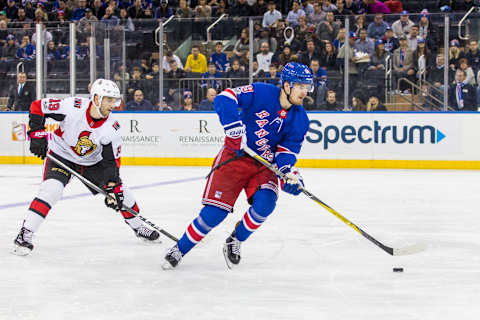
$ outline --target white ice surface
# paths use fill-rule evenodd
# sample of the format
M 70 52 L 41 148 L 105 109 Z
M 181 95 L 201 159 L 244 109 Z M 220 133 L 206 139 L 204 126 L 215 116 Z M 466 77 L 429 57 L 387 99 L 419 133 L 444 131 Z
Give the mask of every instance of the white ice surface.
M 146 319 L 329 319 L 407 320 L 480 319 L 480 171 L 368 170 L 334 170 L 302 169 L 309 190 L 378 240 L 395 247 L 426 240 L 428 250 L 412 256 L 392 257 L 375 246 L 318 205 L 302 195 L 295 197 L 282 193 L 275 211 L 261 228 L 242 246 L 242 263 L 237 269 L 227 270 L 221 251 L 222 243 L 247 207 L 244 194 L 240 197 L 232 214 L 185 257 L 176 271 L 161 270 L 164 251 L 174 243 L 163 236 L 163 244 L 151 245 L 140 242 L 117 214 L 105 207 L 100 197 L 85 196 L 59 201 L 34 238 L 36 248 L 30 256 L 18 257 L 9 253 L 29 203 L 36 193 L 41 175 L 40 166 L 0 166 L 0 320 L 36 319 L 101 320 Z M 205 180 L 199 179 L 188 182 L 153 186 L 133 190 L 144 216 L 179 237 L 201 208 L 200 201 Z M 125 184 L 133 187 L 168 181 L 205 176 L 208 168 L 124 167 L 122 173 Z M 64 197 L 87 192 L 75 179 L 65 190 Z M 404 267 L 405 273 L 392 273 L 392 267 Z M 24 202 L 9 208 L 4 206 Z

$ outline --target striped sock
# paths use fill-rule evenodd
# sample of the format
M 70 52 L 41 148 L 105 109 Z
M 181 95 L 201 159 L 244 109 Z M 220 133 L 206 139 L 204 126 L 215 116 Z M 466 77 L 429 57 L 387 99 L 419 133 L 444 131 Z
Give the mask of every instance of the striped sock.
M 35 198 L 31 203 L 28 211 L 24 221 L 24 227 L 33 232 L 36 232 L 41 224 L 45 219 L 49 212 L 51 207 L 47 202 L 39 198 Z
M 245 241 L 253 232 L 259 228 L 266 219 L 266 217 L 263 217 L 256 213 L 252 206 L 245 213 L 242 219 L 241 223 L 238 224 L 235 230 L 236 238 L 240 241 Z
M 125 221 L 131 228 L 135 230 L 139 228 L 139 227 L 143 225 L 142 221 L 136 216 L 127 211 L 123 210 L 120 211 L 125 220 Z M 136 202 L 132 208 L 135 212 L 139 213 L 139 208 Z
M 200 216 L 199 216 L 188 226 L 185 232 L 178 242 L 178 246 L 183 255 L 190 251 L 193 247 L 205 237 L 212 228 L 208 226 Z

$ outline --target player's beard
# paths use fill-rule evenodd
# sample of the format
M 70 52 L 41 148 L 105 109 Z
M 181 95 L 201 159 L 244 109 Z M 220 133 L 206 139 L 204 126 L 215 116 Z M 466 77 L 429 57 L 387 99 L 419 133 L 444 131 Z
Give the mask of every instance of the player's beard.
M 107 106 L 103 106 L 98 109 L 98 113 L 99 112 L 101 117 L 103 118 L 107 118 L 110 115 L 111 111 Z

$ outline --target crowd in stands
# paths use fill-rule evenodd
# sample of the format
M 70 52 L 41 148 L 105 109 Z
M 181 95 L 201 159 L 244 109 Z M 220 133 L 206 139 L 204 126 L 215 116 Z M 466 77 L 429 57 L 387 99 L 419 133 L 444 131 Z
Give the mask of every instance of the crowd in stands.
M 443 14 L 457 14 L 458 20 L 474 5 L 474 0 L 437 0 L 433 1 L 393 0 L 293 0 L 129 0 L 57 0 L 53 1 L 31 0 L 0 0 L 0 76 L 8 71 L 3 65 L 15 65 L 20 60 L 33 69 L 36 52 L 35 24 L 42 24 L 42 36 L 47 44 L 45 55 L 50 70 L 55 70 L 60 63 L 69 59 L 68 24 L 72 21 L 76 23 L 77 37 L 75 59 L 87 61 L 90 57 L 90 40 L 92 24 L 100 25 L 100 39 L 110 31 L 125 30 L 135 37 L 143 32 L 152 32 L 158 25 L 158 19 L 189 18 L 188 22 L 178 21 L 168 34 L 164 57 L 160 61 L 151 53 L 159 50 L 153 44 L 137 43 L 133 58 L 129 55 L 126 67 L 117 61 L 113 65 L 111 78 L 124 88 L 124 110 L 212 110 L 214 96 L 225 88 L 247 84 L 251 62 L 254 79 L 280 86 L 279 74 L 288 61 L 298 61 L 310 66 L 314 75 L 315 89 L 304 102 L 308 110 L 333 110 L 384 111 L 385 70 L 389 59 L 393 62 L 393 92 L 400 95 L 415 94 L 443 99 L 443 88 L 447 84 L 449 92 L 449 106 L 456 110 L 476 110 L 480 102 L 480 53 L 476 37 L 464 42 L 450 36 L 448 63 L 443 59 Z M 217 39 L 227 40 L 232 31 L 237 38 L 234 44 L 227 44 L 223 41 L 205 45 L 200 41 L 194 42 L 186 59 L 181 59 L 169 45 L 169 37 L 185 38 L 199 32 L 205 33 L 206 22 L 223 14 L 229 14 L 229 21 L 216 28 Z M 349 58 L 350 100 L 346 109 L 343 100 L 343 70 L 345 57 Z M 247 17 L 255 16 L 253 51 L 254 60 L 250 61 L 250 40 Z M 346 29 L 344 23 L 348 19 L 350 25 L 349 40 L 350 53 L 345 50 Z M 164 76 L 164 92 L 161 100 L 158 85 L 160 71 Z M 433 110 L 439 106 L 425 98 L 422 109 Z M 103 44 L 97 41 L 97 61 L 103 59 Z M 443 84 L 443 68 L 449 68 L 450 82 Z M 400 78 L 420 85 L 421 89 L 416 90 Z M 16 74 L 10 91 L 19 90 Z M 8 96 L 10 92 L 3 92 L 2 96 Z M 27 69 L 25 74 L 31 77 Z

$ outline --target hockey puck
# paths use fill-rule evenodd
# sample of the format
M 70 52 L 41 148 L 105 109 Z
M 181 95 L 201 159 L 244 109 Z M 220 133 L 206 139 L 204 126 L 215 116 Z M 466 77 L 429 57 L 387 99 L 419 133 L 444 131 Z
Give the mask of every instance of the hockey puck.
M 394 269 L 393 267 L 393 272 L 403 272 L 404 270 L 404 269 L 399 267 L 395 267 Z

